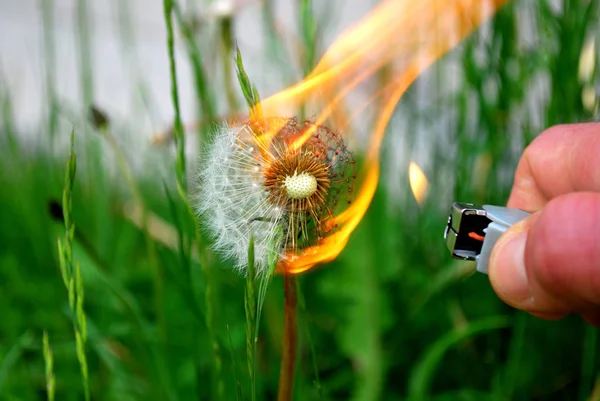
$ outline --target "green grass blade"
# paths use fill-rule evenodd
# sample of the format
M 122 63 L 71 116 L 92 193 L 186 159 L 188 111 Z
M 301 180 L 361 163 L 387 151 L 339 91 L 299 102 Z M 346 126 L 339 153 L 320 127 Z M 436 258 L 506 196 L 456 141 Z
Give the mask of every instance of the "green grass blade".
M 164 357 L 158 348 L 150 334 L 154 330 L 144 316 L 143 311 L 137 298 L 116 278 L 106 273 L 109 269 L 105 261 L 102 260 L 95 249 L 89 244 L 81 244 L 87 254 L 93 262 L 85 265 L 93 275 L 91 280 L 106 288 L 112 293 L 127 312 L 127 316 L 132 320 L 134 329 L 132 335 L 145 346 L 143 348 L 153 365 L 155 372 L 155 376 L 153 379 L 160 383 L 163 391 L 167 394 L 167 398 L 172 400 L 177 399 L 174 390 L 171 385 L 169 371 Z
M 217 118 L 217 113 L 215 97 L 209 83 L 211 83 L 203 66 L 202 52 L 194 39 L 194 33 L 189 24 L 185 20 L 183 11 L 177 2 L 173 2 L 173 11 L 182 34 L 187 50 L 188 57 L 191 65 L 196 93 L 201 107 L 199 117 L 213 121 Z M 208 139 L 208 135 L 209 131 L 203 127 L 203 142 L 206 143 Z
M 255 285 L 255 275 L 254 236 L 250 237 L 248 252 L 248 273 L 246 278 L 245 295 L 244 299 L 246 319 L 246 350 L 248 371 L 251 387 L 251 397 L 253 401 L 256 400 L 256 379 L 255 375 L 256 359 L 255 333 L 256 321 L 256 310 Z
M 0 395 L 2 392 L 2 388 L 11 370 L 15 366 L 22 354 L 24 349 L 33 343 L 33 336 L 31 332 L 27 331 L 21 335 L 14 345 L 8 350 L 0 364 Z
M 230 327 L 227 325 L 230 352 L 230 356 L 232 364 L 232 370 L 236 396 L 236 400 L 241 401 L 243 397 L 242 394 L 242 387 L 240 382 L 237 376 L 237 366 L 236 359 L 234 354 L 233 345 L 231 337 Z
M 51 348 L 49 344 L 48 336 L 46 331 L 44 331 L 43 338 L 43 352 L 45 364 L 45 374 L 46 380 L 47 400 L 50 401 L 54 401 L 55 395 L 55 379 L 53 365 L 53 356 Z
M 93 98 L 93 81 L 92 58 L 92 51 L 90 31 L 90 21 L 88 9 L 88 0 L 78 0 L 77 5 L 77 27 L 78 35 L 76 36 L 78 40 L 79 64 L 79 70 L 81 82 L 81 86 L 84 109 L 86 109 L 92 104 Z
M 257 90 L 250 80 L 244 68 L 242 57 L 239 47 L 236 50 L 236 59 L 235 59 L 237 70 L 237 76 L 239 84 L 249 109 L 250 116 L 259 120 L 262 116 L 262 110 L 260 104 L 260 98 Z
M 505 375 L 501 383 L 502 388 L 498 389 L 498 393 L 503 395 L 507 399 L 513 399 L 515 390 L 516 390 L 519 382 L 520 366 L 522 364 L 525 347 L 528 319 L 531 317 L 526 314 L 519 313 L 515 318 L 515 321 L 512 328 L 513 333 L 511 339 L 508 360 L 506 366 Z
M 482 332 L 500 329 L 510 325 L 510 319 L 502 316 L 483 319 L 472 323 L 463 330 L 454 330 L 439 338 L 429 349 L 416 365 L 411 374 L 409 385 L 409 400 L 414 401 L 428 400 L 428 390 L 437 368 L 439 366 L 444 355 L 451 347 L 472 336 Z
M 580 401 L 586 399 L 592 390 L 594 380 L 598 372 L 597 357 L 598 334 L 598 330 L 591 326 L 587 326 L 585 329 L 583 350 L 581 372 L 580 378 L 579 397 Z
M 304 50 L 304 54 L 302 58 L 303 64 L 303 68 L 305 76 L 309 74 L 314 67 L 316 55 L 316 37 L 317 31 L 316 22 L 312 12 L 312 0 L 301 0 L 299 13 L 300 19 L 301 38 L 302 40 Z
M 178 281 L 178 284 L 186 298 L 191 308 L 194 315 L 198 322 L 206 322 L 206 317 L 200 306 L 196 292 L 193 285 L 192 268 L 192 256 L 189 254 L 185 245 L 185 237 L 184 228 L 177 212 L 175 200 L 168 189 L 166 182 L 163 181 L 163 186 L 172 222 L 177 231 L 178 237 L 178 255 L 180 259 L 181 267 L 185 275 L 182 278 L 176 271 L 175 276 Z
M 178 185 L 184 193 L 187 193 L 186 166 L 185 159 L 185 141 L 184 130 L 181 117 L 179 101 L 179 96 L 174 45 L 174 36 L 172 16 L 174 6 L 172 0 L 163 0 L 163 4 L 164 18 L 167 29 L 167 45 L 169 61 L 169 65 L 171 84 L 171 96 L 174 112 L 174 136 L 177 155 L 175 168 Z
M 42 11 L 43 41 L 46 100 L 48 103 L 48 129 L 51 140 L 53 140 L 56 134 L 59 114 L 58 112 L 59 106 L 56 91 L 56 64 L 55 31 L 55 27 L 53 15 L 54 4 L 54 0 L 40 0 Z
M 234 32 L 233 28 L 234 22 L 232 18 L 228 16 L 221 19 L 220 24 L 221 51 L 222 59 L 225 91 L 228 105 L 231 112 L 235 112 L 238 108 L 238 104 L 237 99 L 233 85 L 233 77 L 231 61 L 231 56 L 233 51 L 234 37 Z
M 309 313 L 301 287 L 300 280 L 296 280 L 298 301 L 298 306 L 303 318 L 306 336 L 310 352 L 310 356 L 313 369 L 315 390 L 316 389 L 320 400 L 324 399 L 323 398 L 323 392 L 318 368 L 314 343 L 311 335 L 310 326 L 311 321 Z
M 84 390 L 84 397 L 86 401 L 90 401 L 89 376 L 86 354 L 87 326 L 83 307 L 84 297 L 84 290 L 80 267 L 79 263 L 74 263 L 72 246 L 75 230 L 74 222 L 71 216 L 72 212 L 72 193 L 76 172 L 77 161 L 74 149 L 74 130 L 71 133 L 71 145 L 69 158 L 67 163 L 63 191 L 63 195 L 62 204 L 65 229 L 65 236 L 62 242 L 59 240 L 58 244 L 60 268 L 63 281 L 66 285 L 74 332 L 76 339 L 76 351 L 82 377 L 82 383 Z

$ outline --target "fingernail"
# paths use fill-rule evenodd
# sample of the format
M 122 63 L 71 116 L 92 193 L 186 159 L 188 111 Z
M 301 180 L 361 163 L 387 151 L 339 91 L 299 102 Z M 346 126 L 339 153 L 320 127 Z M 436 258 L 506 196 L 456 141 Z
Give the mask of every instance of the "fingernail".
M 518 306 L 532 297 L 527 277 L 525 266 L 525 248 L 527 235 L 527 231 L 519 227 L 514 227 L 499 239 L 492 253 L 490 260 L 490 279 L 493 287 L 500 297 L 507 303 L 513 306 Z

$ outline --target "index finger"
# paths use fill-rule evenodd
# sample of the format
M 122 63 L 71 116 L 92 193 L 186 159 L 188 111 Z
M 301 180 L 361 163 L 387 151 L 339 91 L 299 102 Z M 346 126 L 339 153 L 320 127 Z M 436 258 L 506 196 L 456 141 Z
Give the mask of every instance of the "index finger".
M 521 209 L 531 212 L 538 211 L 550 200 L 561 195 L 573 192 L 586 191 L 600 192 L 600 123 L 580 123 L 582 124 L 558 125 L 548 129 L 538 136 L 526 149 L 516 170 L 514 182 L 507 206 Z

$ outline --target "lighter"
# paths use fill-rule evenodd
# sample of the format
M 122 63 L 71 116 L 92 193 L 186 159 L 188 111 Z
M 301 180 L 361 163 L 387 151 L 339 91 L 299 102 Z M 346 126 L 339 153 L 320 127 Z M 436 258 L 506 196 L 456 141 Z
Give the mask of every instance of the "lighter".
M 449 219 L 444 234 L 444 239 L 454 259 L 475 260 L 477 264 L 477 271 L 488 274 L 488 262 L 492 249 L 500 235 L 514 224 L 528 217 L 530 213 L 517 209 L 487 205 L 480 206 L 468 203 L 452 203 Z

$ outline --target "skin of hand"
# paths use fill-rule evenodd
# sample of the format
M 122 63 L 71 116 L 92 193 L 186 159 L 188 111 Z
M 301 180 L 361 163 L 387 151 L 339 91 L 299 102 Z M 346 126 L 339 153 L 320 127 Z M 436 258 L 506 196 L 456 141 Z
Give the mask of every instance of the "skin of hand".
M 555 126 L 543 132 L 527 147 L 518 165 L 511 194 L 507 206 L 534 213 L 530 217 L 513 226 L 502 235 L 496 244 L 490 257 L 489 274 L 491 284 L 500 298 L 513 307 L 524 310 L 540 318 L 555 320 L 572 313 L 578 313 L 592 325 L 600 327 L 600 122 Z

